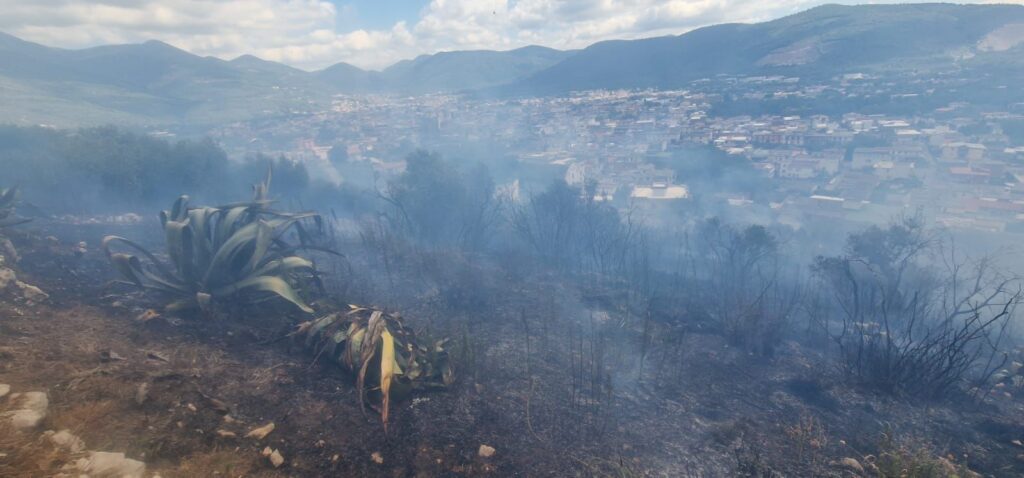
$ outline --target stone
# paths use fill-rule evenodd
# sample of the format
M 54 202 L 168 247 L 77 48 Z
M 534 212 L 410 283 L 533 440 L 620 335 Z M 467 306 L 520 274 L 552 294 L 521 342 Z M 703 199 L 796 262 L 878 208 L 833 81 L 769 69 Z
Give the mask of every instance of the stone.
M 256 428 L 247 433 L 246 437 L 250 438 L 254 438 L 260 440 L 264 438 L 272 432 L 275 428 L 275 424 L 271 422 L 266 425 L 258 428 Z
M 0 383 L 0 399 L 4 398 L 6 396 L 10 393 L 11 388 L 10 385 Z
M 21 430 L 35 428 L 40 425 L 45 416 L 32 410 L 26 410 L 25 409 L 8 412 L 3 416 L 8 419 L 13 428 Z
M 6 268 L 0 267 L 0 290 L 8 288 L 11 284 L 17 283 L 17 278 L 16 274 L 13 270 Z
M 379 464 L 383 464 L 384 460 L 380 452 L 373 452 L 371 455 L 371 460 L 375 463 Z
M 479 448 L 478 453 L 479 456 L 485 458 L 489 458 L 494 455 L 496 451 L 493 447 L 486 445 L 482 444 Z
M 10 425 L 18 430 L 24 430 L 30 428 L 36 428 L 46 417 L 46 411 L 50 405 L 50 401 L 45 392 L 27 392 L 25 393 L 15 393 L 10 396 L 11 405 L 10 406 L 11 410 L 5 413 L 3 417 L 10 421 Z
M 85 450 L 85 444 L 80 438 L 73 434 L 69 430 L 65 429 L 48 436 L 51 443 L 58 447 L 73 453 L 77 453 Z
M 47 395 L 43 392 L 28 392 L 24 393 L 11 394 L 11 411 L 4 414 L 5 418 L 9 419 L 11 425 L 16 429 L 23 429 L 34 428 L 38 426 L 46 416 L 49 404 Z
M 285 460 L 282 454 L 278 450 L 274 450 L 269 457 L 270 462 L 275 468 L 279 468 L 283 464 Z
M 49 295 L 37 287 L 17 280 L 16 284 L 24 298 L 36 302 L 40 302 L 49 298 Z
M 216 432 L 219 437 L 226 438 L 233 438 L 237 437 L 237 434 L 231 431 L 220 429 L 219 428 Z
M 101 452 L 90 452 L 88 457 L 79 459 L 76 463 L 76 467 L 79 471 L 96 477 L 141 478 L 145 475 L 146 464 L 137 460 L 126 458 L 123 453 Z
M 18 263 L 20 261 L 20 257 L 18 254 L 16 249 L 13 244 L 9 239 L 0 237 L 0 251 L 6 258 L 6 260 L 14 264 Z
M 864 474 L 864 469 L 863 467 L 856 458 L 846 457 L 839 461 L 834 464 L 837 466 L 855 472 L 859 474 Z

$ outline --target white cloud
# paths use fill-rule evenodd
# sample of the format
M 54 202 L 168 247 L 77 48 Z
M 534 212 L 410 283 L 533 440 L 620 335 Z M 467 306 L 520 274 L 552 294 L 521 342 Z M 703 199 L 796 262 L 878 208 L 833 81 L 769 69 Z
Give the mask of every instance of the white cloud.
M 705 25 L 724 22 L 760 21 L 792 13 L 826 2 L 821 0 L 781 0 L 769 2 L 761 0 L 432 0 L 414 24 L 399 22 L 389 29 L 335 32 L 338 17 L 348 13 L 323 0 L 109 0 L 93 1 L 69 0 L 0 0 L 0 31 L 49 45 L 72 48 L 158 39 L 198 54 L 230 58 L 246 53 L 308 69 L 321 68 L 342 60 L 366 68 L 382 68 L 399 60 L 437 51 L 469 49 L 508 49 L 533 44 L 562 48 L 581 48 L 597 41 L 616 38 L 626 39 L 680 33 Z

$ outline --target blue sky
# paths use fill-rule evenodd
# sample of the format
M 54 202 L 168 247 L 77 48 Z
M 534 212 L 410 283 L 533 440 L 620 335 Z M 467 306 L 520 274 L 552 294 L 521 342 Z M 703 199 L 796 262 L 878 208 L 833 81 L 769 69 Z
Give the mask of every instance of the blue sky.
M 331 0 L 338 10 L 336 26 L 339 32 L 343 33 L 361 29 L 381 30 L 390 28 L 399 21 L 404 21 L 411 24 L 415 22 L 423 8 L 429 5 L 430 0 L 359 0 L 353 1 Z
M 890 0 L 867 2 L 808 0 L 91 0 L 0 0 L 0 31 L 51 46 L 72 48 L 158 39 L 197 54 L 229 59 L 246 53 L 309 70 L 318 69 L 343 61 L 368 69 L 381 69 L 398 61 L 440 51 L 476 49 L 506 50 L 533 44 L 562 49 L 582 48 L 607 39 L 629 39 L 683 33 L 703 26 L 726 22 L 755 22 L 773 19 L 826 3 L 897 3 Z M 1004 0 L 1000 3 L 1024 3 L 1024 0 Z

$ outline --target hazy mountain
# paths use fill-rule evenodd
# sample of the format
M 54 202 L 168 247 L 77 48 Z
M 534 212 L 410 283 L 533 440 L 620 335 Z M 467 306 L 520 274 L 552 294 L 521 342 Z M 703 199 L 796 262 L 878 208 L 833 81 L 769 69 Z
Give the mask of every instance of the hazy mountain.
M 698 29 L 682 35 L 629 41 L 608 41 L 595 44 L 557 64 L 517 83 L 512 90 L 521 93 L 537 92 L 543 93 L 592 88 L 679 87 L 693 80 L 721 74 L 775 74 L 829 76 L 843 72 L 884 69 L 947 67 L 962 61 L 976 62 L 983 56 L 1012 48 L 1024 42 L 1024 5 L 979 5 L 915 4 L 909 5 L 822 6 L 794 15 L 761 24 L 725 24 Z
M 382 91 L 386 89 L 381 82 L 381 73 L 363 70 L 347 63 L 341 62 L 324 69 L 313 73 L 319 81 L 332 90 L 347 93 L 352 93 L 376 91 Z
M 550 67 L 572 55 L 574 52 L 557 50 L 538 46 L 529 46 L 509 51 L 466 51 L 446 52 L 421 56 L 415 59 L 399 62 L 383 71 L 383 77 L 390 89 L 406 92 L 457 91 L 484 88 L 512 82 L 529 76 Z
M 983 72 L 1009 74 L 1024 71 L 1024 5 L 994 5 L 917 4 L 913 5 L 825 6 L 760 24 L 723 24 L 699 29 L 682 35 L 627 41 L 605 41 L 577 51 L 560 51 L 542 47 L 527 47 L 509 51 L 467 51 L 438 53 L 400 62 L 380 72 L 366 71 L 343 62 L 313 73 L 247 55 L 228 61 L 195 55 L 158 41 L 72 50 L 47 47 L 0 33 L 0 110 L 9 122 L 66 125 L 105 123 L 181 123 L 206 124 L 319 110 L 329 105 L 332 94 L 371 92 L 410 94 L 443 91 L 487 90 L 520 95 L 553 93 L 594 88 L 684 87 L 691 81 L 720 75 L 784 75 L 829 77 L 840 73 L 903 69 L 975 68 Z
M 487 88 L 520 80 L 551 66 L 568 57 L 574 53 L 536 46 L 531 46 L 509 51 L 465 51 L 445 52 L 429 55 L 422 55 L 412 60 L 401 61 L 380 72 L 362 70 L 347 63 L 339 63 L 314 73 L 317 78 L 334 90 L 342 92 L 391 92 L 405 94 L 460 91 Z

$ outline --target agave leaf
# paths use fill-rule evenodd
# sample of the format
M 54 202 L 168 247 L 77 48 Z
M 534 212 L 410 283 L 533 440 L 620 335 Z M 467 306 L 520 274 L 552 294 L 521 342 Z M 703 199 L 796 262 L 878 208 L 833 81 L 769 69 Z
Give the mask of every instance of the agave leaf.
M 143 276 L 141 262 L 137 257 L 129 254 L 119 253 L 114 253 L 109 256 L 110 260 L 117 270 L 123 276 L 139 287 L 144 287 L 141 277 Z
M 229 206 L 220 209 L 220 215 L 213 241 L 218 247 L 224 243 L 241 224 L 240 220 L 244 214 L 248 211 L 249 206 Z
M 172 264 L 176 269 L 181 278 L 186 282 L 194 282 L 195 278 L 192 253 L 192 235 L 188 218 L 181 221 L 170 219 L 165 225 L 165 239 L 167 246 L 168 254 Z
M 170 212 L 169 220 L 176 221 L 181 221 L 187 216 L 189 196 L 185 195 L 181 195 L 175 202 Z
M 256 269 L 262 262 L 266 255 L 272 241 L 272 234 L 273 232 L 269 223 L 263 220 L 258 220 L 257 232 L 254 241 L 253 251 L 242 273 L 247 274 Z
M 313 270 L 314 266 L 312 262 L 303 258 L 296 256 L 291 256 L 271 261 L 263 265 L 258 269 L 252 272 L 252 275 L 283 275 L 288 274 L 302 270 Z
M 381 358 L 380 387 L 382 395 L 382 420 L 385 432 L 386 434 L 388 419 L 391 384 L 395 371 L 395 346 L 393 337 L 387 329 L 383 329 L 381 336 L 382 341 Z
M 188 221 L 193 232 L 192 236 L 193 246 L 195 250 L 195 266 L 201 268 L 203 264 L 208 264 L 212 256 L 213 247 L 210 223 L 217 210 L 213 208 L 204 207 L 190 210 Z
M 108 257 L 113 261 L 113 254 L 111 250 L 112 243 L 121 243 L 129 247 L 138 251 L 144 255 L 153 267 L 157 269 L 158 274 L 152 274 L 139 264 L 139 267 L 135 270 L 140 271 L 142 275 L 156 283 L 163 285 L 172 290 L 185 290 L 183 284 L 165 267 L 161 263 L 155 256 L 142 246 L 134 242 L 119 236 L 106 236 L 101 243 Z
M 281 278 L 276 276 L 258 276 L 248 278 L 212 291 L 212 295 L 217 296 L 228 296 L 242 291 L 249 290 L 272 293 L 292 303 L 306 313 L 312 313 L 315 311 L 307 305 L 287 282 Z
M 201 283 L 208 286 L 221 283 L 232 278 L 236 279 L 241 276 L 240 271 L 232 269 L 232 265 L 237 264 L 236 260 L 243 251 L 256 240 L 261 223 L 256 222 L 248 224 L 233 232 L 218 248 L 207 269 Z

